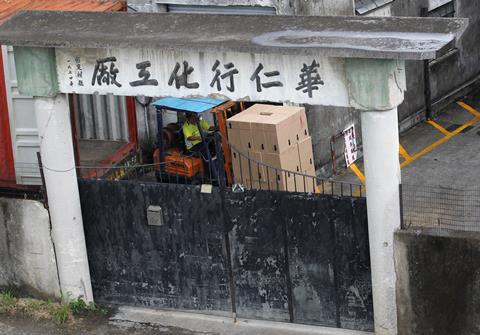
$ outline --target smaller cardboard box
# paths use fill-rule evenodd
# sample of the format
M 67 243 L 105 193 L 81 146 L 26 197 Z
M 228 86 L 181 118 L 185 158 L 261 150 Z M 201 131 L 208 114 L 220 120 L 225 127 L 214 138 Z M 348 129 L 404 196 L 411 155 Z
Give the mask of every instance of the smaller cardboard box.
M 295 116 L 293 115 L 288 116 L 284 115 L 279 115 L 279 112 L 272 121 L 277 123 L 271 124 L 264 124 L 264 131 L 266 142 L 265 151 L 269 153 L 281 154 L 295 146 L 297 142 L 296 139 L 296 132 L 291 126 Z
M 301 169 L 302 173 L 309 174 L 313 171 L 313 175 L 315 175 L 315 171 L 313 151 L 313 146 L 311 137 L 307 137 L 307 138 L 303 140 L 298 143 L 298 152 Z
M 260 151 L 255 144 L 255 132 L 258 136 L 258 129 L 252 129 L 252 120 L 261 113 L 266 111 L 275 106 L 262 104 L 256 104 L 251 107 L 232 117 L 227 120 L 227 130 L 230 144 L 231 144 L 236 148 L 244 153 L 248 151 Z M 259 134 L 263 134 L 262 130 Z M 263 139 L 259 141 L 263 143 Z
M 267 144 L 267 137 L 265 131 L 265 127 L 264 123 L 266 119 L 270 118 L 274 113 L 274 111 L 277 106 L 260 104 L 255 104 L 255 105 L 244 111 L 244 113 L 248 113 L 248 117 L 250 121 L 252 135 L 254 142 L 254 150 L 258 152 L 265 152 Z
M 227 125 L 228 139 L 230 144 L 236 149 L 242 152 L 246 152 L 250 150 L 254 150 L 254 145 L 250 123 L 246 122 L 227 121 Z
M 283 171 L 279 171 L 275 178 L 269 179 L 269 186 L 271 190 L 285 191 L 292 192 L 301 192 L 300 185 L 296 185 L 296 177 L 299 181 L 298 177 L 292 172 Z
M 297 192 L 309 192 L 313 193 L 316 187 L 316 178 L 313 176 L 308 176 L 304 173 L 301 175 L 295 175 L 295 178 L 293 188 L 291 189 L 292 193 L 295 189 L 296 191 Z
M 289 126 L 291 130 L 296 141 L 299 142 L 309 137 L 308 123 L 307 120 L 305 109 L 304 107 L 290 106 L 282 106 L 282 111 L 293 113 L 296 117 L 290 120 L 289 121 Z
M 256 104 L 251 107 L 227 120 L 227 127 L 231 144 L 237 143 L 238 149 L 245 151 L 252 150 L 257 152 L 281 154 L 282 153 L 297 143 L 309 137 L 307 120 L 304 107 L 283 106 L 260 104 Z
M 262 162 L 262 157 L 260 153 L 254 152 L 249 152 L 248 155 L 234 151 L 232 151 L 232 166 L 234 177 L 234 182 L 242 184 L 247 185 L 247 181 L 254 180 L 265 182 L 267 181 L 265 172 L 265 168 Z
M 297 132 L 294 128 L 295 121 L 298 117 L 295 110 L 286 110 L 281 106 L 271 106 L 270 108 L 254 114 L 250 114 L 252 134 L 253 134 L 255 145 L 255 150 L 260 152 L 280 154 L 282 153 L 297 143 L 296 136 Z
M 294 173 L 301 173 L 301 169 L 298 154 L 298 149 L 296 144 L 281 154 L 262 153 L 262 160 L 267 166 L 265 166 L 267 178 L 272 186 L 271 189 L 276 189 L 278 185 L 279 190 L 286 191 L 284 190 L 294 191 L 295 185 Z

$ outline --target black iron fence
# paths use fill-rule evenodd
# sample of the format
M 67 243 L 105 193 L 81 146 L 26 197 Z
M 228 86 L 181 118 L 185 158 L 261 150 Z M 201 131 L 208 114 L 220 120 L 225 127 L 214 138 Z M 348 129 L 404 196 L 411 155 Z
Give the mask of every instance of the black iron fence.
M 231 179 L 231 186 L 235 189 L 244 189 L 249 190 L 254 189 L 272 191 L 304 193 L 323 194 L 356 197 L 365 197 L 365 189 L 363 185 L 323 179 L 302 173 L 278 168 L 262 163 L 247 155 L 237 152 L 233 153 L 241 158 L 240 170 L 232 172 Z M 228 182 L 225 170 L 218 168 L 218 174 L 212 174 L 211 170 L 205 167 L 203 173 L 199 173 L 194 176 L 187 176 L 182 167 L 186 165 L 192 157 L 187 156 L 177 160 L 172 160 L 158 164 L 149 164 L 125 166 L 81 166 L 77 167 L 77 173 L 80 178 L 87 179 L 122 180 L 135 180 L 147 182 L 158 182 L 178 184 L 211 184 L 215 186 Z
M 77 176 L 82 179 L 127 180 L 137 180 L 143 182 L 155 182 L 179 184 L 209 184 L 223 187 L 228 186 L 236 190 L 248 190 L 255 189 L 259 190 L 330 195 L 356 197 L 365 197 L 365 187 L 361 184 L 350 183 L 319 178 L 315 175 L 313 157 L 307 162 L 302 162 L 302 158 L 294 151 L 292 157 L 270 154 L 261 155 L 258 153 L 239 150 L 229 143 L 223 135 L 217 132 L 208 138 L 202 151 L 197 153 L 183 152 L 179 149 L 170 148 L 160 153 L 156 163 L 150 164 L 138 164 L 134 161 L 126 165 L 82 166 L 74 167 L 65 171 L 58 171 L 42 164 L 41 155 L 37 154 L 38 164 L 26 163 L 17 165 L 17 169 L 21 168 L 26 174 L 36 177 L 38 184 L 44 184 L 43 171 L 48 170 L 59 173 L 66 172 L 76 169 Z
M 402 229 L 421 228 L 446 229 L 469 231 L 480 231 L 480 188 L 471 190 L 419 185 L 407 185 L 403 184 L 400 189 L 401 193 L 402 215 Z
M 272 167 L 259 162 L 245 156 L 246 165 L 248 169 L 242 173 L 242 177 L 233 176 L 234 183 L 230 186 L 237 190 L 242 189 L 251 190 L 251 189 L 286 192 L 321 194 L 356 197 L 365 197 L 365 186 L 357 184 L 328 180 L 300 173 Z M 124 166 L 95 167 L 91 166 L 80 166 L 76 168 L 79 178 L 86 179 L 119 180 L 136 180 L 144 182 L 158 182 L 178 184 L 191 184 L 195 185 L 210 184 L 217 186 L 223 181 L 221 176 L 214 177 L 210 174 L 200 174 L 190 177 L 182 174 L 180 169 L 166 169 L 174 163 L 184 164 L 183 159 L 178 161 L 171 161 L 167 163 Z M 266 177 L 265 181 L 257 177 L 264 171 Z
M 365 197 L 365 189 L 364 185 L 319 178 L 316 176 L 312 160 L 308 164 L 312 165 L 308 171 L 300 168 L 299 157 L 295 157 L 296 164 L 289 164 L 289 158 L 278 155 L 272 155 L 273 159 L 279 160 L 272 163 L 264 162 L 257 154 L 249 152 L 242 152 L 230 144 L 218 134 L 214 140 L 215 147 L 207 159 L 200 153 L 173 152 L 161 158 L 162 163 L 146 164 L 130 164 L 118 166 L 80 166 L 62 171 L 58 171 L 48 166 L 43 166 L 40 155 L 38 155 L 38 164 L 27 163 L 17 166 L 34 177 L 40 175 L 43 184 L 43 171 L 47 170 L 59 173 L 66 172 L 76 169 L 77 176 L 82 179 L 125 180 L 137 180 L 143 182 L 153 182 L 196 185 L 207 184 L 224 187 L 228 186 L 236 190 L 260 190 L 355 197 Z M 290 170 L 278 167 L 278 166 L 291 166 Z

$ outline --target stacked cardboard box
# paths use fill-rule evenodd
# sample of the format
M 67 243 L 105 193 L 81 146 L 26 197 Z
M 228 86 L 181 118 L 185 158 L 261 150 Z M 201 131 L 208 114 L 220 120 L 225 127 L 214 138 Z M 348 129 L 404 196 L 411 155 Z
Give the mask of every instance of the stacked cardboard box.
M 253 188 L 279 190 L 285 191 L 312 192 L 315 186 L 314 178 L 307 178 L 301 175 L 315 176 L 315 172 L 311 137 L 309 135 L 305 111 L 303 107 L 278 106 L 259 104 L 255 105 L 227 120 L 227 125 L 229 141 L 232 146 L 232 163 L 236 183 L 240 183 Z

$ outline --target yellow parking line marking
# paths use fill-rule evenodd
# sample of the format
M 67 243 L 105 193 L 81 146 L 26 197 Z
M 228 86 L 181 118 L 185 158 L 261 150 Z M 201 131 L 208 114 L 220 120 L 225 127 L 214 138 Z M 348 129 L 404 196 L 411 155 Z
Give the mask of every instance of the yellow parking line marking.
M 449 135 L 451 134 L 448 130 L 444 128 L 440 125 L 434 121 L 433 120 L 429 120 L 426 122 L 430 124 L 437 129 L 445 135 Z
M 473 119 L 451 132 L 441 126 L 437 123 L 431 120 L 427 121 L 430 124 L 443 133 L 445 136 L 438 140 L 421 151 L 413 155 L 409 155 L 405 149 L 400 143 L 399 148 L 399 153 L 405 160 L 401 165 L 401 169 L 410 164 L 419 158 L 427 154 L 440 145 L 444 143 L 460 133 L 465 129 L 480 121 L 480 113 L 472 107 L 462 102 L 457 102 L 457 104 L 473 114 L 477 116 Z M 365 177 L 356 164 L 351 164 L 350 168 L 355 174 L 364 185 L 365 183 Z M 359 192 L 358 191 L 353 194 L 357 196 Z
M 447 141 L 468 127 L 474 124 L 479 121 L 480 121 L 480 115 L 470 121 L 459 127 L 454 131 L 449 133 L 449 134 L 435 142 L 418 153 L 412 156 L 412 160 L 403 162 L 401 165 L 402 168 L 408 165 L 412 162 L 424 155 L 430 152 L 435 148 Z
M 477 116 L 480 116 L 480 112 L 475 109 L 467 104 L 463 102 L 457 102 L 457 104 L 466 110 L 473 114 Z
M 365 183 L 365 177 L 363 173 L 360 170 L 355 163 L 354 163 L 350 165 L 350 168 L 360 180 L 364 185 Z
M 365 191 L 362 190 L 361 194 L 360 191 L 356 191 L 352 193 L 352 196 L 355 197 L 360 197 L 361 195 L 365 195 L 366 193 L 366 188 Z
M 400 145 L 400 155 L 406 160 L 404 161 L 408 161 L 412 160 L 412 158 L 401 144 Z

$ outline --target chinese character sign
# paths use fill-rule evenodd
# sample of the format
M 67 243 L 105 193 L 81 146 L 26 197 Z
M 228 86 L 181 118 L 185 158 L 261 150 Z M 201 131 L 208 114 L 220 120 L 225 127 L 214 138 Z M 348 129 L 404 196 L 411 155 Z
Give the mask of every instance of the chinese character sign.
M 342 59 L 328 58 L 312 55 L 293 55 L 226 53 L 212 53 L 178 52 L 170 50 L 90 49 L 57 49 L 57 71 L 61 92 L 67 93 L 90 94 L 94 93 L 130 96 L 141 95 L 154 97 L 167 96 L 181 97 L 190 96 L 208 96 L 236 100 L 305 103 L 314 105 L 349 106 L 348 91 L 345 81 L 344 64 Z
M 343 132 L 345 144 L 345 159 L 347 167 L 348 167 L 356 161 L 358 156 L 357 142 L 356 141 L 355 127 L 352 123 L 352 125 L 345 129 Z

